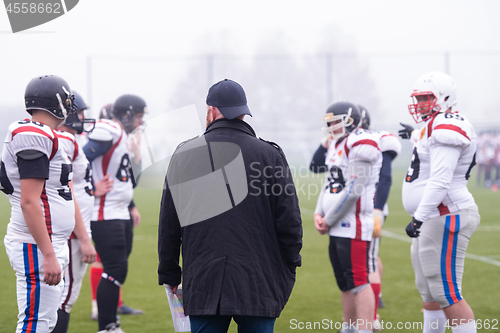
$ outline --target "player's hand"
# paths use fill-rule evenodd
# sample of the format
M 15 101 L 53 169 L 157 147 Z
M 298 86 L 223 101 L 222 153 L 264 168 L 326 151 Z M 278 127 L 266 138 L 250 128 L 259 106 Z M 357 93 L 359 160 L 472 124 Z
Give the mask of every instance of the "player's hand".
M 332 140 L 333 139 L 331 135 L 327 134 L 329 135 L 327 135 L 321 140 L 321 144 L 324 148 L 328 148 L 330 143 Z
M 321 235 L 325 234 L 329 231 L 329 227 L 324 218 L 319 214 L 315 214 L 314 217 L 314 223 L 316 228 Z
M 83 255 L 82 260 L 84 262 L 88 264 L 90 264 L 96 261 L 96 252 L 94 247 L 90 241 L 90 240 L 87 242 L 81 242 L 81 250 Z
M 49 254 L 43 256 L 43 267 L 44 271 L 43 282 L 50 286 L 57 285 L 61 280 L 61 268 L 54 253 Z
M 133 206 L 135 207 L 130 208 L 129 213 L 130 211 L 131 219 L 132 217 L 134 227 L 136 227 L 140 224 L 141 220 L 141 216 L 137 208 L 137 207 Z
M 405 229 L 408 236 L 412 238 L 416 238 L 419 237 L 420 232 L 420 228 L 422 224 L 422 222 L 417 220 L 414 218 L 412 218 L 412 221 L 407 225 L 406 229 Z
M 401 123 L 399 124 L 405 128 L 398 131 L 399 135 L 402 139 L 408 139 L 411 137 L 411 133 L 412 133 L 414 129 L 411 125 Z
M 382 231 L 382 222 L 384 218 L 382 210 L 378 209 L 374 209 L 373 211 L 374 227 L 372 235 L 373 238 L 377 238 L 381 237 Z
M 110 191 L 112 189 L 114 178 L 110 178 L 110 174 L 107 174 L 97 183 L 94 184 L 95 189 L 94 190 L 94 196 L 96 197 L 100 197 L 104 195 Z

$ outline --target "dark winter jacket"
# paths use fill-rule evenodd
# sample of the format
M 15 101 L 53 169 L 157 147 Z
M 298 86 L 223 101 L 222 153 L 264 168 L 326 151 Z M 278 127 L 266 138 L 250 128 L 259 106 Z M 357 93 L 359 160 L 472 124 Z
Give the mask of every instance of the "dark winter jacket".
M 182 246 L 182 264 L 184 308 L 186 315 L 240 315 L 278 317 L 283 309 L 291 293 L 295 281 L 296 267 L 301 265 L 302 225 L 298 201 L 290 170 L 283 152 L 277 145 L 257 138 L 252 128 L 245 121 L 220 119 L 211 124 L 195 146 L 206 141 L 211 148 L 219 143 L 231 143 L 240 148 L 246 173 L 247 195 L 239 198 L 233 186 L 234 178 L 229 171 L 228 160 L 221 164 L 213 150 L 207 156 L 212 172 L 223 170 L 231 205 L 229 209 L 215 216 L 186 226 L 179 220 L 173 195 L 173 184 L 189 180 L 178 174 L 175 182 L 167 175 L 161 203 L 158 242 L 159 264 L 158 271 L 160 284 L 175 286 L 181 283 L 181 268 L 179 264 L 180 250 Z M 176 153 L 172 158 L 169 170 L 176 166 L 183 172 L 205 174 L 200 165 L 204 163 L 199 150 L 194 149 L 180 161 L 176 159 Z M 197 205 L 184 197 L 184 203 L 191 208 L 182 213 L 192 219 L 197 213 Z M 214 191 L 214 196 L 220 195 Z

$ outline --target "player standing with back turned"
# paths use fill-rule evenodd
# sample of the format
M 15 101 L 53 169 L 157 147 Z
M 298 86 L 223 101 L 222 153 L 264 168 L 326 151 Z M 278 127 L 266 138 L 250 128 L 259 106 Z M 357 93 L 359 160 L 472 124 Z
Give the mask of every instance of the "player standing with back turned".
M 474 313 L 461 294 L 461 287 L 466 249 L 471 236 L 479 224 L 480 218 L 477 205 L 467 187 L 467 182 L 475 162 L 476 142 L 476 135 L 473 127 L 461 113 L 451 111 L 456 104 L 456 84 L 448 75 L 438 72 L 430 72 L 423 75 L 416 81 L 412 95 L 416 103 L 409 105 L 409 110 L 417 123 L 424 121 L 425 125 L 421 130 L 413 150 L 412 160 L 403 184 L 403 206 L 413 219 L 406 228 L 407 234 L 413 238 L 411 254 L 417 288 L 423 300 L 424 316 L 424 333 L 444 333 L 447 325 L 454 331 L 463 333 L 476 332 Z
M 17 289 L 17 301 L 19 312 L 16 332 L 51 332 L 57 322 L 57 311 L 63 289 L 62 274 L 68 263 L 69 257 L 67 241 L 75 226 L 75 206 L 69 184 L 72 177 L 71 163 L 59 143 L 54 129 L 65 121 L 66 117 L 77 111 L 73 107 L 73 95 L 67 82 L 58 76 L 48 75 L 33 78 L 26 87 L 25 96 L 26 111 L 32 116 L 31 120 L 18 121 L 11 124 L 4 142 L 0 172 L 0 189 L 8 195 L 12 207 L 10 220 L 4 240 L 5 248 L 12 267 L 16 271 Z

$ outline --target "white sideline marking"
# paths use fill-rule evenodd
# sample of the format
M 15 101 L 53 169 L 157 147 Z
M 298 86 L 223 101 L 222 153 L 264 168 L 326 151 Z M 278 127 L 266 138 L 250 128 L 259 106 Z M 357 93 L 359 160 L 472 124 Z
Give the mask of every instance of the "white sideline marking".
M 466 258 L 467 258 L 479 261 L 490 264 L 495 266 L 500 267 L 500 261 L 495 260 L 485 257 L 468 253 L 466 253 Z M 408 243 L 412 243 L 412 241 L 409 237 L 394 233 L 389 231 L 383 230 L 382 231 L 382 236 L 402 241 Z M 306 208 L 300 208 L 302 214 L 310 215 L 314 215 L 314 211 Z

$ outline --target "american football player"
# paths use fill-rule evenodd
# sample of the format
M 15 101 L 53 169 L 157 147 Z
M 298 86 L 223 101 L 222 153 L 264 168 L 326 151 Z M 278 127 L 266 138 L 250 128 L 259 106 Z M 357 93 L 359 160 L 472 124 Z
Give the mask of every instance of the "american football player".
M 76 227 L 68 240 L 69 254 L 69 262 L 64 274 L 64 289 L 58 313 L 58 319 L 57 324 L 52 333 L 67 333 L 71 310 L 78 297 L 87 268 L 87 264 L 94 262 L 96 257 L 96 252 L 90 240 L 90 221 L 94 203 L 91 167 L 82 149 L 76 141 L 76 135 L 86 131 L 92 131 L 95 124 L 95 119 L 84 119 L 83 111 L 88 108 L 80 94 L 73 90 L 74 102 L 77 112 L 68 117 L 63 125 L 57 127 L 56 132 L 59 143 L 70 159 L 72 164 L 73 174 L 72 188 L 76 204 L 75 215 Z M 90 128 L 84 124 L 91 124 Z
M 330 234 L 329 255 L 338 285 L 342 293 L 344 327 L 342 331 L 346 333 L 361 332 L 372 332 L 375 299 L 368 278 L 369 271 L 367 258 L 373 231 L 373 199 L 382 161 L 382 155 L 379 149 L 377 136 L 360 128 L 361 116 L 358 105 L 348 102 L 336 102 L 329 107 L 324 118 L 325 125 L 324 130 L 331 137 L 325 140 L 327 144 L 325 159 L 323 163 L 315 158 L 322 153 L 316 152 L 311 168 L 321 168 L 324 164 L 329 172 L 317 202 L 314 218 L 315 228 L 322 234 Z M 325 150 L 323 143 L 319 150 Z
M 423 300 L 424 316 L 424 332 L 444 333 L 447 325 L 451 326 L 453 332 L 476 332 L 474 313 L 463 297 L 461 291 L 465 254 L 469 240 L 481 220 L 473 197 L 467 188 L 467 183 L 472 169 L 475 164 L 476 134 L 473 127 L 463 114 L 453 110 L 457 102 L 456 83 L 449 75 L 439 72 L 429 72 L 418 78 L 411 95 L 413 103 L 409 105 L 409 111 L 417 123 L 425 123 L 418 131 L 418 137 L 413 149 L 412 159 L 403 183 L 402 196 L 404 208 L 413 218 L 406 228 L 407 235 L 412 237 L 411 256 L 417 288 Z
M 382 228 L 385 219 L 389 212 L 387 202 L 392 182 L 392 162 L 401 151 L 401 143 L 398 137 L 387 131 L 374 132 L 379 138 L 379 148 L 382 153 L 382 164 L 376 190 L 373 213 L 374 223 L 373 239 L 370 245 L 369 258 L 369 267 L 370 271 L 369 280 L 373 290 L 375 298 L 375 322 L 374 329 L 377 331 L 381 329 L 381 325 L 378 316 L 378 309 L 381 299 L 382 269 L 383 271 L 382 261 L 379 256 L 380 240 Z M 368 111 L 365 107 L 358 105 L 361 111 L 361 127 L 366 130 L 370 130 L 371 126 L 370 116 Z
M 103 273 L 97 289 L 96 297 L 98 308 L 98 324 L 100 332 L 122 332 L 116 317 L 119 291 L 126 278 L 128 266 L 128 257 L 132 249 L 133 229 L 133 219 L 135 215 L 140 220 L 140 214 L 135 206 L 129 207 L 132 201 L 133 193 L 133 181 L 131 175 L 131 166 L 128 136 L 134 129 L 143 124 L 143 116 L 147 110 L 145 101 L 139 96 L 127 94 L 119 97 L 113 105 L 112 119 L 100 119 L 97 123 L 93 132 L 89 134 L 89 141 L 83 149 L 87 157 L 92 164 L 93 176 L 96 183 L 100 181 L 107 175 L 114 178 L 113 185 L 110 191 L 103 195 L 96 197 L 91 222 L 92 237 L 103 266 Z
M 25 91 L 25 107 L 31 118 L 15 122 L 10 125 L 3 147 L 0 169 L 0 189 L 8 196 L 12 206 L 11 217 L 4 240 L 5 248 L 11 264 L 16 273 L 17 287 L 17 300 L 19 312 L 16 332 L 51 332 L 56 324 L 57 312 L 64 287 L 62 275 L 68 263 L 69 257 L 67 240 L 75 228 L 75 204 L 71 190 L 72 168 L 70 160 L 60 144 L 54 129 L 76 112 L 73 102 L 74 97 L 67 82 L 60 77 L 52 75 L 34 77 L 28 84 Z

